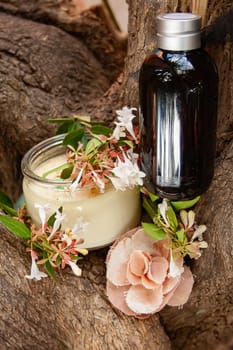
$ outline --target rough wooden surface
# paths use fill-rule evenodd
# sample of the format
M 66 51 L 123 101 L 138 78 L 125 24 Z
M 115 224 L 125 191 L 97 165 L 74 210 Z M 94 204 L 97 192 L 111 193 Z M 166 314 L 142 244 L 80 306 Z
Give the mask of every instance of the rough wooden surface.
M 91 253 L 83 262 L 83 278 L 77 278 L 67 269 L 61 273 L 58 285 L 47 279 L 37 282 L 24 279 L 30 268 L 30 260 L 21 241 L 14 238 L 1 227 L 0 264 L 1 285 L 0 290 L 0 339 L 1 349 L 75 349 L 137 349 L 170 350 L 170 341 L 173 349 L 192 350 L 201 349 L 230 349 L 232 344 L 233 322 L 232 314 L 233 310 L 232 287 L 233 278 L 232 259 L 232 189 L 233 151 L 232 136 L 233 114 L 233 78 L 232 57 L 233 47 L 230 35 L 222 35 L 220 41 L 207 41 L 207 48 L 216 61 L 220 76 L 219 96 L 218 148 L 215 177 L 210 189 L 203 196 L 198 208 L 199 221 L 207 224 L 208 230 L 205 237 L 209 243 L 209 247 L 200 260 L 192 264 L 196 282 L 190 300 L 182 310 L 167 307 L 160 313 L 161 327 L 157 314 L 145 321 L 136 320 L 112 309 L 105 296 L 105 263 L 106 249 Z M 20 161 L 24 152 L 35 143 L 51 134 L 54 130 L 45 122 L 48 117 L 80 112 L 96 113 L 99 119 L 113 120 L 115 107 L 124 104 L 137 105 L 137 81 L 139 68 L 146 54 L 155 47 L 155 15 L 161 12 L 179 10 L 191 10 L 193 3 L 189 1 L 153 1 L 149 0 L 129 1 L 129 33 L 128 52 L 124 74 L 118 75 L 123 66 L 125 42 L 111 31 L 108 23 L 104 30 L 97 18 L 97 12 L 78 13 L 70 1 L 41 0 L 28 2 L 23 0 L 17 1 L 0 1 L 0 126 L 0 190 L 5 190 L 14 200 L 20 192 Z M 231 1 L 209 0 L 205 21 L 209 25 L 231 7 Z M 101 47 L 101 34 L 98 41 L 97 28 L 100 33 L 106 30 L 105 46 L 111 44 L 117 49 L 103 54 L 95 49 Z M 112 86 L 111 65 L 103 62 L 112 62 L 115 54 L 122 61 Z M 92 39 L 93 33 L 90 28 L 88 45 L 84 33 L 88 27 L 87 22 L 96 29 L 96 37 Z
M 83 278 L 74 277 L 70 269 L 64 270 L 59 276 L 59 282 L 55 284 L 51 279 L 44 279 L 38 282 L 27 280 L 24 276 L 29 273 L 30 259 L 25 253 L 25 247 L 20 240 L 15 239 L 5 230 L 1 229 L 0 262 L 0 274 L 1 278 L 0 299 L 1 312 L 0 317 L 0 350 L 23 350 L 27 349 L 44 350 L 74 350 L 98 350 L 109 349 L 124 350 L 134 348 L 140 350 L 146 349 L 157 350 L 170 350 L 169 340 L 160 324 L 158 315 L 144 321 L 128 317 L 117 311 L 112 309 L 105 294 L 105 262 L 106 250 L 91 252 L 88 258 L 83 261 Z
M 23 154 L 37 142 L 51 135 L 52 127 L 45 121 L 50 117 L 56 117 L 78 113 L 91 113 L 97 111 L 100 118 L 104 119 L 101 114 L 103 107 L 102 100 L 98 101 L 106 94 L 111 85 L 113 77 L 117 77 L 123 66 L 125 48 L 120 44 L 121 49 L 119 49 L 118 41 L 105 33 L 111 44 L 102 39 L 106 26 L 101 26 L 101 21 L 97 22 L 97 17 L 93 12 L 93 19 L 90 12 L 84 14 L 76 24 L 82 26 L 84 21 L 91 37 L 90 27 L 97 38 L 91 42 L 83 42 L 82 37 L 78 38 L 52 25 L 40 23 L 19 17 L 0 13 L 0 126 L 0 157 L 1 161 L 0 176 L 0 189 L 5 191 L 15 200 L 21 191 L 17 183 L 21 173 L 20 168 L 20 160 Z M 110 110 L 104 113 L 111 116 L 114 109 L 114 102 L 111 98 Z M 100 48 L 105 48 L 101 55 L 96 55 L 97 40 Z M 96 27 L 92 22 L 99 23 Z M 106 58 L 111 56 L 106 64 Z M 100 111 L 97 106 L 101 106 Z
M 28 1 L 22 0 L 16 2 L 15 0 L 6 1 L 0 0 L 0 11 L 32 20 L 56 26 L 70 33 L 81 41 L 92 53 L 102 66 L 112 84 L 122 71 L 124 64 L 124 57 L 126 52 L 127 38 L 125 34 L 116 31 L 104 7 L 100 5 L 92 6 L 91 8 L 84 11 L 80 1 L 71 0 L 32 0 Z

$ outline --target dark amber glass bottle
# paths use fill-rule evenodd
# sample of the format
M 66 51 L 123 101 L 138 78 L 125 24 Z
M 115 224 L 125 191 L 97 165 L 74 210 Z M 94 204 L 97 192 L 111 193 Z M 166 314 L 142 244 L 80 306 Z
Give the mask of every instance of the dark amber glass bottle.
M 140 71 L 139 83 L 140 113 L 140 129 L 141 137 L 140 154 L 142 170 L 146 173 L 148 186 L 150 190 L 162 197 L 173 199 L 187 199 L 192 198 L 206 191 L 210 184 L 214 173 L 214 168 L 216 137 L 218 78 L 216 67 L 207 53 L 201 48 L 200 37 L 201 16 L 189 13 L 170 13 L 157 17 L 157 29 L 158 49 L 145 59 Z

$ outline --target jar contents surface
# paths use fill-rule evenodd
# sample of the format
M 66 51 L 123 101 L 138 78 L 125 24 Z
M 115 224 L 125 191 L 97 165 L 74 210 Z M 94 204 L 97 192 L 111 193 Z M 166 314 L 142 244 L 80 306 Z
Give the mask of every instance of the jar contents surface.
M 55 156 L 42 162 L 33 170 L 35 174 L 41 177 L 41 181 L 37 181 L 33 179 L 25 177 L 23 181 L 23 191 L 28 212 L 36 226 L 40 224 L 38 209 L 35 208 L 35 204 L 48 205 L 47 218 L 62 206 L 65 217 L 62 228 L 68 228 L 72 229 L 80 218 L 86 223 L 86 230 L 79 237 L 84 239 L 84 243 L 79 246 L 89 249 L 100 248 L 110 244 L 121 234 L 138 225 L 140 217 L 140 195 L 138 189 L 128 189 L 125 191 L 116 190 L 112 185 L 106 186 L 105 192 L 101 193 L 95 188 L 86 187 L 80 188 L 72 192 L 69 185 L 59 184 L 59 179 L 54 183 L 46 183 L 42 177 L 45 173 L 54 168 L 58 167 L 66 162 L 66 154 L 61 155 Z M 56 172 L 48 174 L 49 179 L 56 180 Z

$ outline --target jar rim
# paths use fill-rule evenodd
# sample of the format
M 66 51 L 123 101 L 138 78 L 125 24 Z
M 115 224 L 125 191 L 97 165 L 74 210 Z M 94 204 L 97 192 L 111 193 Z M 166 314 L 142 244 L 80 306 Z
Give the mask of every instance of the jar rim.
M 43 178 L 35 173 L 31 168 L 30 164 L 32 163 L 34 158 L 39 155 L 42 154 L 48 150 L 57 146 L 62 146 L 62 142 L 66 134 L 60 134 L 46 139 L 38 143 L 26 152 L 21 162 L 21 170 L 24 176 L 28 177 L 33 180 L 46 184 L 72 185 L 72 181 L 70 180 L 62 180 L 56 181 L 58 180 L 54 179 Z M 64 148 L 65 150 L 65 145 Z

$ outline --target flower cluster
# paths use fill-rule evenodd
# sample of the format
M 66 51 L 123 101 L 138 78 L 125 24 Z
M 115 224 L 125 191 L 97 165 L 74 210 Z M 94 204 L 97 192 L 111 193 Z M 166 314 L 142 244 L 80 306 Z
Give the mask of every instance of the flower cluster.
M 79 217 L 75 226 L 71 229 L 68 228 L 64 230 L 60 228 L 65 216 L 62 212 L 62 208 L 56 211 L 57 212 L 46 221 L 46 211 L 49 207 L 46 205 L 41 205 L 37 204 L 34 206 L 38 209 L 41 222 L 40 228 L 36 228 L 35 224 L 30 224 L 30 231 L 31 233 L 27 240 L 28 247 L 27 250 L 30 251 L 32 260 L 31 271 L 30 275 L 27 275 L 26 278 L 39 280 L 44 277 L 48 277 L 46 273 L 40 271 L 37 265 L 44 265 L 47 271 L 52 278 L 54 278 L 54 268 L 63 269 L 68 265 L 76 276 L 81 276 L 81 270 L 76 262 L 82 258 L 80 255 L 87 255 L 88 251 L 79 247 L 79 245 L 83 243 L 83 239 L 78 238 L 85 232 L 87 224 L 83 221 L 82 217 Z M 22 220 L 22 214 L 19 214 L 19 219 L 25 222 L 25 214 Z
M 48 171 L 43 177 L 47 177 L 52 173 L 59 179 L 67 179 L 71 181 L 70 191 L 75 191 L 80 187 L 88 186 L 88 189 L 97 189 L 100 193 L 104 192 L 107 184 L 111 184 L 118 190 L 132 189 L 137 186 L 141 186 L 142 198 L 142 205 L 152 222 L 142 222 L 140 226 L 124 234 L 113 244 L 108 253 L 106 263 L 107 295 L 112 304 L 126 314 L 141 318 L 145 318 L 156 312 L 160 311 L 165 305 L 180 306 L 186 303 L 192 290 L 194 280 L 191 270 L 186 264 L 186 257 L 197 259 L 201 256 L 203 248 L 207 248 L 207 243 L 203 239 L 203 234 L 206 229 L 206 225 L 197 225 L 194 212 L 191 208 L 196 204 L 200 197 L 185 201 L 170 201 L 166 199 L 162 199 L 146 190 L 143 186 L 143 179 L 145 175 L 138 167 L 138 161 L 137 146 L 139 142 L 139 129 L 133 123 L 135 108 L 124 107 L 116 111 L 117 119 L 113 130 L 101 124 L 91 122 L 88 117 L 79 117 L 50 120 L 61 123 L 59 130 L 64 134 L 63 144 L 67 147 L 67 162 L 59 167 Z M 60 207 L 49 219 L 46 214 L 48 206 L 36 204 L 39 214 L 41 224 L 38 228 L 33 224 L 28 216 L 25 208 L 19 209 L 17 213 L 9 199 L 0 193 L 0 209 L 4 213 L 0 217 L 0 222 L 13 233 L 26 240 L 27 247 L 32 259 L 31 272 L 26 278 L 39 280 L 48 274 L 39 270 L 38 265 L 43 265 L 50 276 L 55 278 L 54 268 L 62 269 L 68 265 L 77 276 L 81 276 L 81 269 L 76 263 L 89 252 L 79 246 L 84 242 L 80 238 L 84 233 L 88 224 L 80 216 L 73 228 L 62 229 L 62 223 L 65 217 Z
M 71 191 L 75 191 L 79 187 L 87 186 L 96 187 L 100 192 L 104 192 L 107 183 L 112 183 L 115 188 L 123 191 L 127 188 L 131 189 L 139 185 L 143 186 L 143 177 L 146 175 L 138 168 L 138 155 L 134 150 L 139 141 L 139 130 L 138 126 L 132 124 L 135 117 L 133 113 L 137 108 L 129 108 L 125 106 L 120 110 L 116 110 L 117 118 L 114 129 L 109 128 L 98 123 L 91 122 L 89 118 L 80 117 L 76 117 L 72 120 L 68 119 L 62 120 L 65 123 L 61 129 L 68 131 L 62 143 L 68 147 L 67 158 L 67 164 L 61 167 L 62 171 L 57 172 L 56 177 L 73 181 L 70 187 Z M 56 122 L 56 118 L 52 121 Z M 47 175 L 51 173 L 52 169 Z
M 185 207 L 186 209 L 194 204 L 199 198 L 190 201 L 170 202 L 166 199 L 160 200 L 157 196 L 151 195 L 152 200 L 144 196 L 144 206 L 154 223 L 142 223 L 142 227 L 135 228 L 124 235 L 117 241 L 113 245 L 109 251 L 106 261 L 107 270 L 106 274 L 107 280 L 107 294 L 110 301 L 114 306 L 128 315 L 132 315 L 138 318 L 145 318 L 156 312 L 160 311 L 165 305 L 176 306 L 180 306 L 187 302 L 194 282 L 193 276 L 189 267 L 185 265 L 185 255 L 196 259 L 200 257 L 202 248 L 206 248 L 207 244 L 203 239 L 202 234 L 206 229 L 205 225 L 198 226 L 195 222 L 195 213 L 191 210 L 179 209 Z

